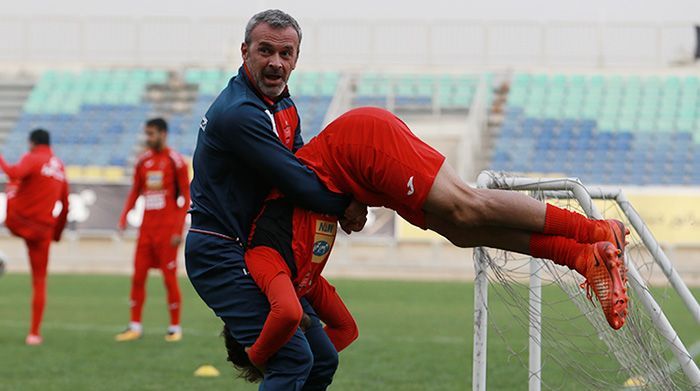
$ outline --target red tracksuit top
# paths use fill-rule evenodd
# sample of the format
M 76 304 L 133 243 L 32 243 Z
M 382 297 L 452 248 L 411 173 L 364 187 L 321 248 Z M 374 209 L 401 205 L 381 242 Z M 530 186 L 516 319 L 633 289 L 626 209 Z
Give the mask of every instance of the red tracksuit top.
M 139 156 L 134 170 L 133 185 L 120 217 L 120 225 L 125 226 L 127 213 L 133 208 L 138 197 L 143 194 L 145 204 L 144 214 L 140 232 L 157 232 L 164 229 L 175 235 L 181 235 L 186 215 L 190 202 L 189 179 L 188 168 L 182 156 L 176 152 L 166 147 L 159 151 L 150 149 Z M 184 198 L 184 202 L 178 205 L 176 190 Z
M 0 166 L 9 178 L 9 183 L 6 190 L 8 199 L 7 210 L 8 221 L 12 220 L 19 224 L 32 229 L 42 229 L 52 230 L 54 241 L 59 239 L 67 221 L 69 192 L 63 164 L 59 158 L 54 155 L 51 148 L 47 145 L 38 145 L 22 157 L 16 165 L 9 165 L 0 155 Z M 53 212 L 58 200 L 63 206 L 58 216 L 54 216 Z

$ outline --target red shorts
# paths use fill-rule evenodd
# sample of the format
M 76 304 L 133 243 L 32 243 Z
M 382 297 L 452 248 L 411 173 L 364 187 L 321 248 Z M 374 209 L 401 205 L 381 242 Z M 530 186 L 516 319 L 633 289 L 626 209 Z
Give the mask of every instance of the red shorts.
M 317 136 L 297 152 L 297 157 L 317 174 L 323 183 L 332 191 L 351 195 L 358 201 L 371 206 L 383 206 L 394 210 L 405 219 L 412 224 L 425 229 L 425 217 L 422 209 L 437 174 L 444 162 L 445 157 L 413 134 L 404 122 L 386 110 L 366 107 L 351 110 L 332 122 Z
M 161 269 L 165 271 L 171 270 L 176 271 L 177 267 L 177 258 L 179 246 L 173 246 L 171 242 L 172 236 L 169 227 L 164 227 L 160 229 L 145 229 L 141 228 L 137 242 L 135 258 L 135 264 L 137 268 L 142 268 L 146 269 L 153 268 Z

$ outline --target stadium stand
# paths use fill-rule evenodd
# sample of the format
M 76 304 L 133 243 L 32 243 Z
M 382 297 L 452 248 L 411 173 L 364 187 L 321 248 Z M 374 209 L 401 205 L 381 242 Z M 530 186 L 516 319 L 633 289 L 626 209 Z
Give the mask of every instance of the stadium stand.
M 183 75 L 162 70 L 132 69 L 97 69 L 78 72 L 50 70 L 43 73 L 26 100 L 13 127 L 8 133 L 2 151 L 9 161 L 16 161 L 26 150 L 27 131 L 37 127 L 44 127 L 52 131 L 54 150 L 65 160 L 69 177 L 78 178 L 121 179 L 138 149 L 139 136 L 145 118 L 157 115 L 166 117 L 170 123 L 169 144 L 175 149 L 190 157 L 194 148 L 194 133 L 209 105 L 231 77 L 231 70 L 203 69 L 187 69 Z M 315 136 L 322 128 L 328 107 L 335 93 L 340 74 L 336 72 L 295 73 L 289 83 L 299 108 L 305 140 Z
M 504 120 L 495 141 L 490 165 L 492 169 L 525 173 L 562 174 L 580 177 L 584 182 L 600 184 L 632 184 L 636 185 L 665 184 L 683 185 L 700 184 L 700 79 L 695 76 L 644 76 L 537 74 L 514 74 L 508 97 Z
M 80 72 L 59 71 L 51 70 L 44 73 L 33 89 L 14 128 L 10 133 L 3 147 L 3 152 L 10 161 L 16 161 L 26 149 L 27 132 L 33 128 L 44 127 L 52 132 L 52 143 L 55 150 L 68 166 L 87 167 L 122 167 L 126 166 L 144 119 L 151 110 L 142 100 L 147 84 L 164 83 L 168 77 L 168 72 L 161 70 L 131 69 L 112 70 L 87 70 Z M 106 173 L 93 169 L 82 170 L 88 174 L 98 172 L 99 177 L 113 177 L 116 169 L 110 168 Z M 76 175 L 81 169 L 73 168 L 69 171 Z
M 492 169 L 514 172 L 577 176 L 589 183 L 610 184 L 700 184 L 700 79 L 696 76 L 639 76 L 517 73 L 512 78 L 502 123 L 497 132 L 488 166 Z M 44 127 L 52 131 L 55 150 L 66 162 L 70 176 L 120 180 L 130 166 L 138 145 L 141 127 L 145 117 L 164 115 L 170 122 L 170 145 L 185 155 L 191 155 L 194 147 L 193 134 L 208 106 L 230 78 L 232 71 L 220 69 L 187 69 L 182 74 L 161 69 L 91 69 L 80 71 L 46 70 L 33 88 L 25 81 L 0 83 L 1 118 L 0 139 L 4 137 L 3 154 L 13 162 L 26 150 L 26 134 L 31 128 Z M 352 106 L 383 106 L 399 112 L 468 113 L 482 74 L 387 74 L 366 72 L 352 79 Z M 288 84 L 302 116 L 303 137 L 308 140 L 321 130 L 334 97 L 339 92 L 340 72 L 296 72 Z M 31 90 L 19 115 L 17 108 Z M 490 86 L 491 75 L 487 73 L 486 81 Z
M 18 119 L 22 111 L 22 107 L 27 99 L 34 85 L 34 80 L 30 77 L 26 75 L 16 74 L 0 76 L 0 141 L 4 141 L 12 130 Z
M 353 106 L 377 106 L 394 109 L 398 111 L 414 111 L 418 110 L 435 111 L 467 111 L 472 101 L 481 75 L 421 74 L 394 74 L 366 73 L 359 76 L 353 101 Z

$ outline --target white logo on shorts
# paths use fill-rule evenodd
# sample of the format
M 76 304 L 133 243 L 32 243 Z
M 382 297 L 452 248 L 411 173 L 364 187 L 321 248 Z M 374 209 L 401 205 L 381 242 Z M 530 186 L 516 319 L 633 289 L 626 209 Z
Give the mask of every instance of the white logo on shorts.
M 409 180 L 408 179 L 407 188 L 408 186 L 407 196 L 412 196 L 410 195 L 414 194 L 414 183 L 413 185 L 414 176 L 411 176 Z

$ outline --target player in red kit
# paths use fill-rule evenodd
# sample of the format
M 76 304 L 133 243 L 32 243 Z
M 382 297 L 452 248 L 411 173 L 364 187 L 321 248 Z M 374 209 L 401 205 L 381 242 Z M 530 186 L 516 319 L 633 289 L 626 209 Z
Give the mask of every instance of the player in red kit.
M 8 165 L 0 155 L 0 167 L 10 179 L 6 189 L 8 199 L 6 225 L 10 232 L 23 239 L 27 245 L 32 275 L 32 285 L 33 289 L 31 327 L 25 342 L 29 345 L 41 345 L 40 327 L 46 300 L 46 284 L 49 249 L 52 240 L 59 241 L 67 220 L 68 210 L 68 187 L 63 164 L 53 153 L 50 147 L 50 134 L 42 129 L 35 129 L 29 135 L 30 152 L 24 155 L 17 165 Z M 61 202 L 61 209 L 57 216 L 53 215 L 57 202 Z
M 586 278 L 586 287 L 593 290 L 611 327 L 617 329 L 623 326 L 627 312 L 626 275 L 623 262 L 625 236 L 629 232 L 619 220 L 595 220 L 538 201 L 521 193 L 510 191 L 471 188 L 460 179 L 441 154 L 415 136 L 400 119 L 384 109 L 366 107 L 351 110 L 332 122 L 315 138 L 297 152 L 296 156 L 316 173 L 329 190 L 353 196 L 358 202 L 373 206 L 382 206 L 392 209 L 413 225 L 437 232 L 459 247 L 486 246 L 547 259 L 576 271 Z
M 119 229 L 124 230 L 127 223 L 127 214 L 134 206 L 138 197 L 142 195 L 146 204 L 136 249 L 130 298 L 131 320 L 126 330 L 115 337 L 116 341 L 130 341 L 140 338 L 143 332 L 141 321 L 143 305 L 145 300 L 145 288 L 149 268 L 156 268 L 161 270 L 167 292 L 167 298 L 170 315 L 170 322 L 165 339 L 169 342 L 179 341 L 182 337 L 182 330 L 180 324 L 181 297 L 177 279 L 177 258 L 179 245 L 182 241 L 182 231 L 190 201 L 188 168 L 182 156 L 167 147 L 167 124 L 161 117 L 147 121 L 144 131 L 148 150 L 140 156 L 135 166 L 133 187 L 127 199 L 119 221 Z
M 459 179 L 441 154 L 415 136 L 402 121 L 386 110 L 374 108 L 362 108 L 349 111 L 327 126 L 319 135 L 297 151 L 296 157 L 315 172 L 329 190 L 353 196 L 352 208 L 362 208 L 366 205 L 387 207 L 395 210 L 408 221 L 421 228 L 436 231 L 460 247 L 487 246 L 549 259 L 580 273 L 597 297 L 611 328 L 618 329 L 623 326 L 627 312 L 626 280 L 622 257 L 627 231 L 621 222 L 614 220 L 594 220 L 535 200 L 517 192 L 470 188 Z M 357 337 L 357 329 L 352 318 L 333 288 L 320 275 L 334 242 L 337 219 L 295 207 L 291 202 L 273 192 L 255 221 L 245 255 L 247 270 L 268 299 L 270 312 L 258 337 L 253 344 L 242 345 L 225 329 L 224 333 L 229 359 L 249 382 L 262 379 L 267 359 L 286 352 L 279 348 L 296 342 L 303 313 L 307 313 L 316 325 L 306 329 L 302 340 L 311 348 L 313 365 L 303 389 L 326 389 L 331 382 L 338 363 L 337 352 Z M 340 222 L 343 229 L 358 231 L 364 222 Z
M 329 190 L 354 196 L 354 207 L 363 207 L 360 203 L 391 208 L 415 226 L 436 231 L 460 247 L 487 246 L 549 259 L 580 273 L 597 297 L 611 328 L 618 329 L 623 326 L 627 312 L 626 280 L 622 257 L 627 231 L 620 221 L 612 220 L 595 220 L 542 203 L 516 192 L 471 188 L 459 180 L 442 155 L 413 135 L 402 121 L 387 111 L 374 108 L 359 108 L 342 115 L 305 146 L 298 150 L 296 156 L 317 174 Z M 354 322 L 335 292 L 320 275 L 332 247 L 337 219 L 298 208 L 274 196 L 267 200 L 255 224 L 245 256 L 248 271 L 270 302 L 270 313 L 255 344 L 242 347 L 225 332 L 229 359 L 242 371 L 245 378 L 253 381 L 261 378 L 266 360 L 271 357 L 297 333 L 304 312 L 319 313 L 315 318 L 326 322 L 326 336 L 306 337 L 316 364 L 318 351 L 324 352 L 320 360 L 335 364 L 323 372 L 309 375 L 305 387 L 314 382 L 310 389 L 325 389 L 330 383 L 337 364 L 337 356 L 332 360 L 332 347 L 346 347 L 333 338 L 351 342 L 358 335 Z M 336 324 L 345 325 L 344 332 L 334 331 Z M 295 291 L 300 301 L 288 299 Z

